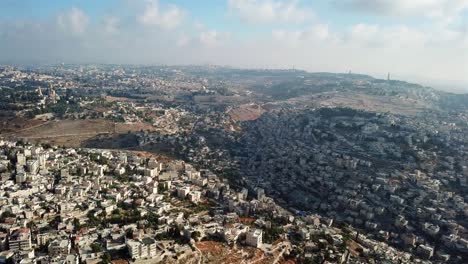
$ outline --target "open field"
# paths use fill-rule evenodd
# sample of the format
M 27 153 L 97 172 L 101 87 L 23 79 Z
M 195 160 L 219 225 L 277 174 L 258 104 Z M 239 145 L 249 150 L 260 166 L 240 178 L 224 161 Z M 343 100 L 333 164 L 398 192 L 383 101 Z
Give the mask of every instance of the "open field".
M 138 101 L 138 100 L 125 97 L 119 97 L 109 96 L 109 95 L 105 97 L 105 100 L 108 102 L 133 102 Z
M 232 109 L 228 113 L 233 120 L 236 121 L 249 121 L 254 120 L 260 117 L 265 111 L 261 106 L 253 104 L 244 104 L 246 105 L 241 105 Z
M 369 111 L 378 112 L 388 112 L 396 114 L 409 115 L 414 115 L 425 110 L 430 108 L 431 106 L 421 101 L 409 99 L 398 98 L 387 96 L 372 96 L 361 94 L 355 94 L 350 93 L 346 94 L 335 94 L 328 98 L 322 98 L 318 100 L 319 105 L 323 107 L 347 107 Z
M 257 264 L 268 263 L 273 263 L 274 258 L 268 257 L 260 250 L 253 248 L 245 247 L 247 248 L 232 248 L 220 242 L 208 241 L 204 241 L 202 242 L 197 242 L 196 246 L 201 252 L 203 256 L 203 263 L 223 263 L 230 264 L 253 263 Z
M 18 131 L 17 135 L 18 137 L 35 138 L 47 138 L 65 136 L 75 136 L 91 134 L 110 133 L 114 133 L 114 127 L 113 123 L 101 120 L 61 120 L 59 121 L 52 121 L 45 124 L 36 128 Z
M 245 103 L 249 103 L 251 101 L 250 98 L 242 96 L 234 96 L 212 95 L 196 95 L 198 96 L 194 96 L 194 99 L 195 103 L 203 105 L 236 105 Z
M 15 132 L 15 131 L 27 129 L 39 126 L 45 123 L 45 122 L 40 120 L 28 119 L 20 117 L 15 117 L 14 113 L 5 111 L 0 111 L 0 134 L 11 133 Z
M 37 122 L 37 120 L 30 120 L 32 123 L 25 125 L 23 129 L 17 129 L 16 132 L 7 131 L 1 134 L 0 135 L 6 138 L 17 139 L 22 139 L 26 141 L 42 143 L 49 143 L 55 145 L 61 145 L 73 147 L 78 147 L 82 146 L 82 143 L 99 135 L 112 135 L 125 134 L 129 132 L 133 132 L 143 130 L 154 130 L 151 125 L 143 123 L 128 124 L 120 123 L 115 123 L 110 121 L 98 119 L 92 120 L 66 120 L 43 122 Z

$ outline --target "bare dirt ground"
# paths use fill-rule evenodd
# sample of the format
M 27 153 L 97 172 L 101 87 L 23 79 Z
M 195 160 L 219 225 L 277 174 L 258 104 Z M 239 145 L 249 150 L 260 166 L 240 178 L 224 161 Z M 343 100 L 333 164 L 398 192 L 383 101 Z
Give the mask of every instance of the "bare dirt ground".
M 41 125 L 45 123 L 44 121 L 32 119 L 28 119 L 20 117 L 16 117 L 12 112 L 0 111 L 0 134 L 11 133 L 20 130 L 36 127 Z
M 108 102 L 132 102 L 137 101 L 137 100 L 129 98 L 123 97 L 106 96 L 105 99 Z
M 5 130 L 0 136 L 11 139 L 22 139 L 29 142 L 48 143 L 55 145 L 74 147 L 80 147 L 82 143 L 99 135 L 112 135 L 125 134 L 129 132 L 133 132 L 143 130 L 151 130 L 154 128 L 150 125 L 145 123 L 136 123 L 130 124 L 116 123 L 106 120 L 97 119 L 89 120 L 64 120 L 44 122 L 35 120 L 24 121 L 20 119 L 15 119 L 13 123 L 25 123 L 25 125 L 18 125 L 8 130 Z
M 197 242 L 196 247 L 200 250 L 203 255 L 203 263 L 214 263 L 239 264 L 256 263 L 254 264 L 272 263 L 275 259 L 271 256 L 267 256 L 260 250 L 254 248 L 246 247 L 239 247 L 239 248 L 227 246 L 223 243 L 211 241 L 205 241 L 201 242 Z
M 260 117 L 265 111 L 261 106 L 253 104 L 244 104 L 246 105 L 241 105 L 229 111 L 228 113 L 234 121 L 249 121 L 254 120 Z
M 246 103 L 251 101 L 248 97 L 240 96 L 233 96 L 211 95 L 196 95 L 198 96 L 194 96 L 194 100 L 197 104 L 214 105 L 236 105 Z
M 146 151 L 129 151 L 143 158 L 154 158 L 159 161 L 164 162 L 168 162 L 172 160 L 171 158 L 164 155 L 160 154 L 151 153 Z
M 334 94 L 327 98 L 317 98 L 317 103 L 321 106 L 330 107 L 334 107 L 338 106 L 371 111 L 388 112 L 395 114 L 408 115 L 415 115 L 427 109 L 433 107 L 421 101 L 410 99 L 390 97 L 388 96 L 371 96 L 359 94 L 353 94 Z
M 115 123 L 116 125 L 116 133 L 126 133 L 129 131 L 134 132 L 143 130 L 146 131 L 155 131 L 155 129 L 151 124 L 145 123 L 133 123 L 129 124 L 123 123 Z
M 255 218 L 242 217 L 238 220 L 240 220 L 240 223 L 247 225 L 249 225 L 249 226 L 253 224 L 256 220 Z

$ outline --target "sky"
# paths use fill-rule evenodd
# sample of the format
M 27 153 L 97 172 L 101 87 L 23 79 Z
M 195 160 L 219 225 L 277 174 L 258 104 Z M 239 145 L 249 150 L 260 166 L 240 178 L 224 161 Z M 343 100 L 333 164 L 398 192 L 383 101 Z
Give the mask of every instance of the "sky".
M 210 64 L 249 68 L 294 68 L 310 71 L 345 72 L 366 73 L 383 79 L 389 71 L 394 78 L 413 81 L 450 90 L 468 91 L 468 0 L 195 0 L 0 0 L 0 63 L 30 64 L 69 63 L 100 63 L 169 65 L 190 64 Z

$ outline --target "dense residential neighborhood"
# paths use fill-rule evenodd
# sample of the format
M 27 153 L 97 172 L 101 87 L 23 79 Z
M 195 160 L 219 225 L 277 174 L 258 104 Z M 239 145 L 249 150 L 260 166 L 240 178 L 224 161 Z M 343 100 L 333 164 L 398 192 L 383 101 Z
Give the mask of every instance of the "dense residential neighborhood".
M 405 82 L 375 79 L 367 75 L 312 73 L 296 70 L 243 70 L 214 66 L 186 66 L 55 65 L 29 68 L 0 66 L 0 134 L 0 198 L 0 263 L 337 263 L 465 263 L 468 259 L 467 207 L 468 151 L 468 108 L 464 97 Z
M 109 262 L 116 259 L 134 261 L 145 260 L 195 262 L 199 259 L 208 258 L 196 248 L 205 241 L 220 241 L 228 247 L 234 246 L 238 250 L 259 250 L 264 258 L 286 259 L 304 250 L 304 258 L 314 253 L 314 258 L 325 256 L 340 262 L 360 260 L 362 251 L 374 254 L 375 258 L 400 260 L 405 263 L 414 263 L 410 255 L 370 239 L 351 229 L 335 227 L 332 219 L 290 211 L 278 205 L 259 188 L 252 193 L 246 188 L 239 191 L 231 189 L 229 184 L 208 170 L 196 168 L 182 161 L 161 162 L 153 157 L 143 157 L 135 153 L 94 149 L 50 148 L 18 142 L 1 141 L 1 222 L 0 226 L 2 242 L 0 262 L 39 263 L 88 263 Z M 432 254 L 430 248 L 425 247 L 420 249 L 422 257 L 427 258 Z M 346 249 L 346 244 L 352 241 L 355 252 Z
M 242 138 L 230 143 L 213 148 L 206 143 L 182 137 L 156 137 L 140 134 L 140 142 L 144 144 L 151 142 L 158 144 L 172 142 L 173 148 L 189 160 L 208 166 L 214 170 L 222 171 L 239 169 L 242 181 L 266 191 L 282 204 L 294 210 L 300 209 L 309 212 L 316 212 L 337 222 L 347 224 L 364 230 L 372 238 L 412 253 L 424 259 L 438 259 L 445 262 L 456 256 L 462 256 L 468 253 L 467 227 L 468 205 L 466 201 L 466 194 L 468 171 L 466 137 L 466 123 L 452 124 L 435 120 L 420 120 L 417 124 L 411 119 L 401 118 L 391 115 L 369 114 L 349 109 L 330 109 L 271 112 L 261 117 L 246 128 Z M 237 146 L 229 151 L 225 146 L 230 144 Z M 418 129 L 414 126 L 425 126 Z

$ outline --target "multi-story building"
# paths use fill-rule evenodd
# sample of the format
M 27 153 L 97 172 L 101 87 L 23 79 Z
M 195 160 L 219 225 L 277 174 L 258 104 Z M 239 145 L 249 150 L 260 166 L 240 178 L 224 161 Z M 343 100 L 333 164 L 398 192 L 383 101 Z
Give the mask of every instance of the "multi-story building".
M 157 252 L 156 249 L 156 242 L 154 239 L 150 238 L 144 238 L 140 241 L 136 240 L 128 240 L 126 244 L 132 259 L 140 259 L 151 258 L 155 257 Z
M 190 187 L 186 186 L 185 187 L 181 187 L 177 189 L 177 196 L 180 198 L 185 198 L 190 192 Z
M 1 233 L 0 231 L 0 251 L 6 250 L 7 244 L 7 237 L 8 237 L 6 233 Z
M 15 177 L 15 180 L 17 184 L 26 182 L 27 178 L 27 174 L 24 172 L 18 172 Z
M 434 248 L 427 245 L 419 245 L 417 249 L 417 254 L 426 259 L 430 259 L 434 254 Z
M 24 154 L 20 153 L 18 153 L 16 157 L 17 159 L 17 164 L 22 166 L 26 165 L 26 156 Z
M 33 173 L 37 173 L 37 172 L 39 168 L 39 164 L 38 160 L 34 159 L 30 160 L 29 159 L 26 163 L 26 167 L 28 171 L 28 172 Z
M 201 196 L 201 192 L 197 191 L 194 191 L 190 193 L 189 196 L 191 202 L 196 203 L 200 202 Z
M 23 250 L 27 250 L 31 249 L 31 234 L 29 229 L 27 228 L 21 228 L 17 230 L 10 234 L 9 241 L 9 249 L 13 251 Z
M 56 240 L 52 241 L 49 245 L 48 250 L 50 256 L 65 256 L 69 254 L 70 253 L 71 245 L 70 241 L 67 239 L 64 239 L 60 240 Z
M 246 238 L 246 244 L 253 247 L 260 247 L 262 244 L 262 240 L 263 232 L 261 229 L 257 229 L 247 233 Z
M 49 237 L 49 233 L 40 233 L 36 235 L 36 242 L 39 246 L 46 245 L 50 238 Z

